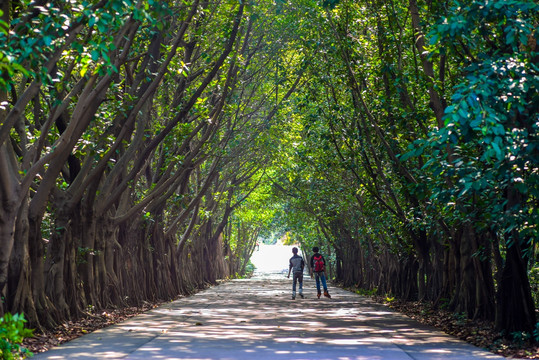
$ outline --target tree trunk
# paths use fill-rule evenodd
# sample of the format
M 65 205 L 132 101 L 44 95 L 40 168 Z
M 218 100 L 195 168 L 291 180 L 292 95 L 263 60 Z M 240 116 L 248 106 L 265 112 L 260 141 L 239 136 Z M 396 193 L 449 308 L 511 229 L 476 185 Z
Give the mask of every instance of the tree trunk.
M 85 303 L 92 306 L 98 306 L 99 302 L 97 292 L 95 288 L 95 271 L 94 267 L 95 251 L 96 223 L 91 211 L 87 211 L 83 210 L 83 215 L 81 221 L 82 225 L 81 229 L 82 231 L 80 235 L 81 243 L 78 256 L 80 260 L 79 262 L 78 271 L 81 277 L 85 296 Z
M 47 247 L 45 267 L 46 274 L 45 279 L 47 296 L 55 305 L 57 311 L 57 315 L 62 319 L 69 318 L 69 309 L 65 297 L 64 263 L 66 251 L 66 243 L 68 242 L 66 238 L 70 236 L 69 231 L 69 221 L 58 214 L 57 220 L 54 224 L 51 232 L 49 242 Z
M 497 294 L 496 328 L 500 330 L 505 330 L 507 334 L 514 332 L 525 332 L 532 333 L 536 324 L 536 317 L 534 304 L 527 272 L 527 264 L 518 233 L 514 230 L 513 233 L 507 235 L 506 243 L 510 242 L 509 235 L 514 237 L 507 247 L 506 254 L 506 260 L 502 271 L 501 278 Z M 514 188 L 510 187 L 507 191 L 507 209 L 512 209 L 520 203 L 520 197 L 518 192 Z
M 28 205 L 26 197 L 21 204 L 15 230 L 15 240 L 13 250 L 11 256 L 9 268 L 8 289 L 8 296 L 6 296 L 6 303 L 7 307 L 11 313 L 24 313 L 30 327 L 39 328 L 41 327 L 32 296 L 31 277 L 31 268 L 28 244 L 29 239 L 28 235 L 29 231 L 29 227 L 27 215 Z
M 527 275 L 526 266 L 521 248 L 519 244 L 514 244 L 507 248 L 506 261 L 501 276 L 501 282 L 497 293 L 496 328 L 499 330 L 505 330 L 507 335 L 513 332 L 523 332 L 532 333 L 535 327 L 536 319 L 533 299 L 531 295 L 531 289 Z
M 32 272 L 31 273 L 31 280 L 33 299 L 39 319 L 41 325 L 46 328 L 51 328 L 55 326 L 59 320 L 58 314 L 54 305 L 46 295 L 46 288 L 44 264 L 45 252 L 44 245 L 44 241 L 41 234 L 42 217 L 36 218 L 28 217 L 29 221 L 29 252 Z
M 418 270 L 417 279 L 418 297 L 420 301 L 428 300 L 428 295 L 427 288 L 428 280 L 430 276 L 429 270 L 430 270 L 429 248 L 425 231 L 420 230 L 419 234 L 413 233 L 412 236 L 414 239 L 414 247 L 415 247 L 418 259 Z
M 6 296 L 5 287 L 8 280 L 8 270 L 10 258 L 13 249 L 15 226 L 17 218 L 18 208 L 20 204 L 18 185 L 18 179 L 14 172 L 12 167 L 14 159 L 11 156 L 11 152 L 6 148 L 11 145 L 0 145 L 0 238 L 0 296 Z M 0 317 L 5 311 L 3 302 L 0 302 Z
M 456 312 L 467 314 L 468 318 L 485 319 L 493 320 L 493 314 L 495 309 L 494 300 L 494 285 L 492 277 L 490 257 L 486 254 L 486 250 L 484 241 L 474 230 L 471 223 L 468 223 L 463 226 L 462 236 L 460 240 L 459 258 L 460 268 L 457 269 L 459 273 L 459 281 L 452 304 L 451 309 Z

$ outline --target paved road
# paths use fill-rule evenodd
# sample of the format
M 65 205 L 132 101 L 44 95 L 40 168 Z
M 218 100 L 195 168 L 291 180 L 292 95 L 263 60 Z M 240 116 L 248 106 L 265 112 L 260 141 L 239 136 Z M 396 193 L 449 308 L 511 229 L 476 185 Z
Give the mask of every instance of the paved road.
M 295 360 L 304 359 L 366 360 L 387 359 L 401 360 L 474 359 L 502 359 L 502 357 L 484 351 L 414 321 L 366 298 L 340 289 L 331 288 L 332 299 L 316 299 L 314 285 L 311 279 L 306 280 L 306 299 L 291 300 L 290 282 L 282 272 L 271 275 L 262 274 L 248 280 L 237 280 L 225 283 L 192 296 L 175 301 L 119 324 L 87 335 L 42 354 L 37 354 L 33 359 L 132 359 L 170 359 L 238 360 L 247 359 Z

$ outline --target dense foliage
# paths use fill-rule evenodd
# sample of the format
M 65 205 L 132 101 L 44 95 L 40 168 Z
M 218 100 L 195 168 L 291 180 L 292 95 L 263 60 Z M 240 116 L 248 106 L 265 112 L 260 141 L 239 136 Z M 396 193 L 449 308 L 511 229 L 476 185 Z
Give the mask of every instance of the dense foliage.
M 234 1 L 145 1 L 113 0 L 60 3 L 3 1 L 3 19 L 0 37 L 2 60 L 0 151 L 0 195 L 2 202 L 0 228 L 0 286 L 3 296 L 0 311 L 24 312 L 32 325 L 48 327 L 84 313 L 88 309 L 139 304 L 146 300 L 166 300 L 224 278 L 244 272 L 259 229 L 256 216 L 249 218 L 248 206 L 240 212 L 241 220 L 231 216 L 262 181 L 261 171 L 272 156 L 263 150 L 272 142 L 271 133 L 279 104 L 289 97 L 301 78 L 302 51 L 282 54 L 293 40 L 287 20 L 277 14 L 271 2 L 248 5 Z M 287 72 L 274 73 L 276 59 L 289 62 Z
M 539 7 L 534 1 L 369 1 L 345 0 L 169 1 L 91 0 L 66 3 L 3 1 L 0 28 L 0 288 L 3 295 L 0 312 L 24 312 L 33 327 L 48 327 L 96 308 L 137 304 L 147 300 L 167 300 L 225 277 L 243 276 L 258 239 L 280 234 L 308 249 L 318 244 L 331 262 L 330 275 L 342 283 L 404 299 L 426 300 L 472 318 L 495 320 L 499 330 L 532 332 L 536 327 L 537 278 L 538 238 L 539 115 L 537 30 Z
M 421 299 L 477 319 L 495 320 L 499 330 L 534 332 L 536 318 L 534 299 L 537 295 L 538 227 L 538 103 L 537 3 L 527 1 L 417 2 L 412 0 L 405 3 L 348 1 L 313 3 L 309 14 L 314 22 L 309 38 L 316 39 L 317 52 L 308 71 L 309 82 L 297 92 L 287 111 L 297 124 L 288 135 L 292 144 L 287 151 L 288 159 L 280 164 L 276 194 L 285 201 L 286 215 L 285 227 L 298 234 L 297 239 L 307 250 L 315 243 L 321 243 L 334 260 L 335 278 L 343 283 L 406 299 Z

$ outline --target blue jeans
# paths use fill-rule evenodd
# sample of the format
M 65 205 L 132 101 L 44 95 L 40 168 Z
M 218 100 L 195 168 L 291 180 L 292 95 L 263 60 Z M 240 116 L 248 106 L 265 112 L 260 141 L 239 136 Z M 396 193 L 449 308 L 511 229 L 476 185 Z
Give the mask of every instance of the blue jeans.
M 317 292 L 320 293 L 321 291 L 320 286 L 320 282 L 321 280 L 322 284 L 324 291 L 327 291 L 327 286 L 326 281 L 325 272 L 321 271 L 323 272 L 314 272 L 314 276 L 316 281 Z

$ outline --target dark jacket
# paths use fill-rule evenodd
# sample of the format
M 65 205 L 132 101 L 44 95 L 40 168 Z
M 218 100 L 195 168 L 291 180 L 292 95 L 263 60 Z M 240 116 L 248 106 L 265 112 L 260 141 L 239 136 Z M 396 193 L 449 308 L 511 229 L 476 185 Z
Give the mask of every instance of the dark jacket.
M 290 257 L 289 266 L 289 268 L 294 270 L 292 271 L 294 272 L 303 272 L 303 271 L 305 264 L 305 263 L 302 257 L 298 255 L 294 255 L 291 259 Z

